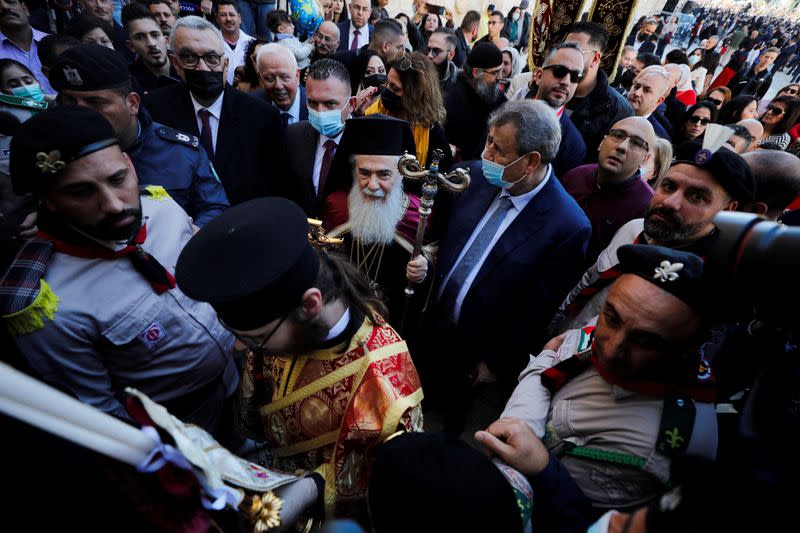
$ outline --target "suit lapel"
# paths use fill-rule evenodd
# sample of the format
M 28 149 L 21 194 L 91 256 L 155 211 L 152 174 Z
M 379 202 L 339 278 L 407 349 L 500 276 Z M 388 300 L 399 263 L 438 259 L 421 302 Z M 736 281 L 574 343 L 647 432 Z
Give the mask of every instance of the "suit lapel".
M 490 252 L 473 282 L 473 287 L 479 283 L 488 276 L 495 267 L 507 256 L 527 241 L 535 237 L 544 235 L 543 226 L 550 218 L 549 212 L 553 205 L 558 205 L 555 197 L 556 191 L 555 176 L 551 173 L 550 179 L 544 187 L 528 204 L 505 231 Z
M 450 226 L 447 231 L 446 242 L 452 242 L 453 246 L 445 248 L 440 263 L 439 273 L 443 276 L 450 271 L 469 238 L 495 197 L 499 194 L 499 189 L 485 182 L 480 175 L 480 167 L 474 165 L 470 167 L 473 183 L 463 198 L 456 199 L 459 203 L 453 213 L 454 217 L 451 219 Z
M 222 108 L 219 123 L 215 153 L 215 163 L 224 159 L 232 155 L 231 153 L 235 146 L 238 117 L 237 112 L 235 89 L 226 84 L 224 92 Z
M 307 123 L 304 128 L 304 145 L 302 149 L 301 157 L 303 162 L 302 169 L 303 182 L 307 197 L 312 205 L 317 201 L 317 195 L 314 189 L 313 182 L 313 172 L 316 153 L 316 149 L 319 139 L 319 135 L 317 131 Z
M 176 106 L 178 111 L 175 116 L 177 120 L 176 129 L 183 132 L 200 137 L 200 133 L 197 121 L 197 117 L 195 113 L 190 92 L 185 84 L 175 85 L 178 96 Z
M 304 121 L 308 120 L 308 112 L 306 94 L 305 89 L 301 86 L 299 86 L 300 95 L 300 99 L 299 120 Z

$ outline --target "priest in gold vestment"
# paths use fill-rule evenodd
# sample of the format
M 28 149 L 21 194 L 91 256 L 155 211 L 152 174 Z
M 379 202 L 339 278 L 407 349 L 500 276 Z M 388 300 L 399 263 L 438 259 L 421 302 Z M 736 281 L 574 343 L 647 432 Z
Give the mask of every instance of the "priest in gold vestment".
M 275 462 L 269 466 L 292 473 L 300 471 L 313 481 L 310 513 L 366 519 L 365 496 L 374 447 L 400 432 L 422 430 L 421 402 L 423 395 L 419 378 L 404 340 L 381 318 L 385 308 L 363 276 L 341 256 L 315 250 L 307 241 L 308 225 L 303 211 L 289 200 L 263 197 L 233 207 L 199 231 L 182 252 L 176 271 L 179 286 L 192 298 L 212 303 L 222 324 L 237 336 L 237 347 L 246 352 L 240 389 L 239 422 L 245 436 L 268 443 Z

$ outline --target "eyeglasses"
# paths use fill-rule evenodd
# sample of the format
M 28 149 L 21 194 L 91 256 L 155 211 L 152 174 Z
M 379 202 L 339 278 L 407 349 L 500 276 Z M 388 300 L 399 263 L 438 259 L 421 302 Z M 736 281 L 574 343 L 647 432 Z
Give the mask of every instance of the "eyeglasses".
M 429 47 L 428 49 L 428 53 L 434 58 L 438 57 L 441 53 L 448 53 L 453 50 L 449 49 L 442 49 L 433 47 Z
M 550 70 L 557 79 L 561 79 L 568 75 L 570 76 L 570 83 L 579 83 L 583 78 L 583 72 L 578 70 L 573 70 L 563 65 L 555 65 L 550 65 L 543 67 L 542 66 L 543 70 Z
M 710 98 L 705 99 L 718 107 L 718 106 L 722 104 L 722 102 L 723 101 L 711 98 Z
M 696 116 L 692 116 L 688 118 L 688 121 L 695 124 L 700 124 L 704 126 L 711 122 L 710 118 Z
M 779 116 L 785 113 L 785 109 L 771 105 L 770 104 L 767 108 L 766 112 L 771 114 L 774 116 Z
M 336 40 L 336 39 L 329 36 L 324 36 L 318 32 L 314 34 L 313 39 L 317 41 L 317 42 L 321 41 L 325 43 L 326 44 L 332 44 L 337 41 Z
M 494 69 L 490 70 L 482 69 L 478 69 L 482 72 L 496 78 L 500 76 L 502 72 L 502 67 L 501 67 Z
M 630 139 L 630 145 L 632 149 L 639 151 L 645 152 L 649 151 L 649 144 L 643 139 L 637 136 L 633 136 L 622 130 L 618 129 L 611 129 L 606 136 L 613 142 L 618 144 L 624 142 L 626 139 Z
M 234 334 L 235 337 L 250 350 L 256 352 L 262 351 L 265 346 L 286 319 L 288 315 L 288 313 L 282 316 L 277 324 L 268 335 L 264 338 L 242 335 L 238 334 L 220 319 L 218 319 L 221 325 L 228 331 Z
M 201 59 L 209 67 L 216 67 L 220 65 L 222 61 L 222 56 L 216 53 L 211 52 L 203 55 L 199 55 L 186 51 L 181 51 L 176 54 L 184 66 L 191 68 L 196 67 Z

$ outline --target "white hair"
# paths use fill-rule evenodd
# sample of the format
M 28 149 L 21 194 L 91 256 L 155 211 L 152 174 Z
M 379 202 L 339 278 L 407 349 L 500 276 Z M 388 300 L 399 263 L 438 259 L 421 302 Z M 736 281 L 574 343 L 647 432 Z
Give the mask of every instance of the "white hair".
M 397 226 L 404 214 L 402 178 L 398 175 L 390 192 L 381 200 L 366 201 L 364 196 L 371 196 L 380 197 L 383 191 L 378 194 L 374 194 L 366 188 L 362 191 L 356 178 L 348 196 L 349 220 L 353 237 L 363 244 L 388 244 L 392 242 Z
M 174 27 L 173 27 L 169 37 L 169 44 L 170 50 L 174 50 L 173 45 L 177 31 L 182 28 L 196 30 L 208 30 L 213 32 L 219 40 L 220 46 L 224 54 L 226 45 L 221 32 L 218 28 L 204 18 L 192 15 L 180 18 L 178 18 Z
M 282 57 L 289 61 L 291 71 L 296 71 L 298 67 L 296 58 L 293 52 L 287 47 L 275 42 L 271 43 L 268 43 L 260 47 L 257 52 L 255 64 L 257 69 L 261 61 L 262 57 L 271 56 L 275 56 Z

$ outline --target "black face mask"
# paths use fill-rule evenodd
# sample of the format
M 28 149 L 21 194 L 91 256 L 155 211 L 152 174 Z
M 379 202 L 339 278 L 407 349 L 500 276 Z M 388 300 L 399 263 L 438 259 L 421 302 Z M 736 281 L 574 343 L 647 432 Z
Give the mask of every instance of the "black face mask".
M 392 113 L 399 112 L 402 108 L 402 101 L 400 96 L 393 92 L 386 86 L 381 93 L 381 101 L 386 110 Z
M 386 86 L 388 80 L 386 74 L 374 74 L 363 77 L 363 88 L 374 87 L 381 90 Z
M 185 82 L 191 93 L 202 99 L 210 99 L 218 97 L 224 89 L 225 83 L 222 71 L 212 71 L 190 70 L 184 70 Z

